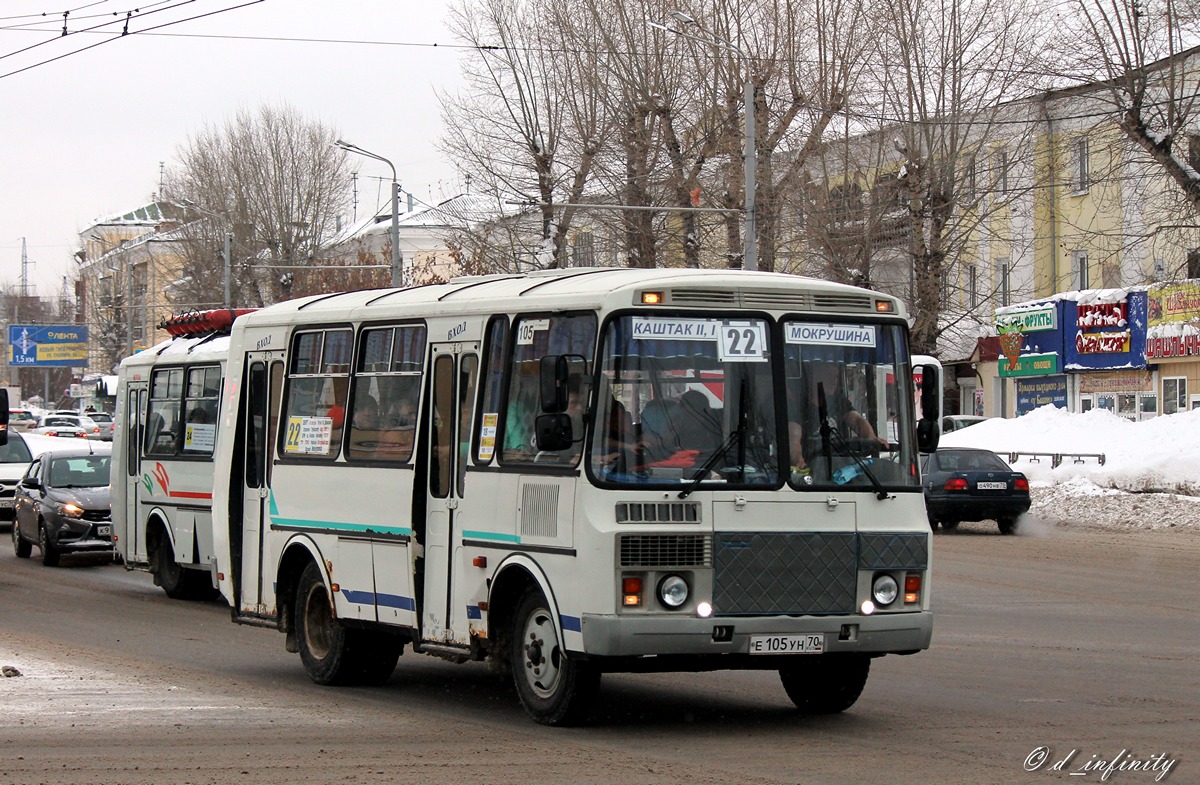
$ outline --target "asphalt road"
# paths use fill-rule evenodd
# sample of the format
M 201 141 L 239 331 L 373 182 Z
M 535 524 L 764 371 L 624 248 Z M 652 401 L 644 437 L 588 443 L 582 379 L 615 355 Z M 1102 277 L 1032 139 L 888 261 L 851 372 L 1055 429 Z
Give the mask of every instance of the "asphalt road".
M 958 534 L 936 534 L 934 550 L 934 647 L 920 655 L 877 660 L 862 698 L 850 712 L 817 720 L 796 715 L 773 672 L 606 676 L 595 720 L 589 727 L 551 730 L 528 721 L 510 686 L 479 664 L 454 665 L 408 652 L 387 686 L 374 689 L 313 686 L 275 631 L 233 625 L 223 604 L 171 602 L 143 575 L 88 557 L 67 558 L 57 570 L 14 557 L 4 532 L 0 557 L 0 663 L 17 667 L 24 675 L 0 680 L 0 783 L 590 783 L 877 783 L 1200 782 L 1200 637 L 1195 598 L 1200 535 L 1172 532 L 1076 532 L 1056 529 L 1042 536 L 999 537 L 992 526 L 964 524 Z M 1099 761 L 1125 764 L 1105 777 Z

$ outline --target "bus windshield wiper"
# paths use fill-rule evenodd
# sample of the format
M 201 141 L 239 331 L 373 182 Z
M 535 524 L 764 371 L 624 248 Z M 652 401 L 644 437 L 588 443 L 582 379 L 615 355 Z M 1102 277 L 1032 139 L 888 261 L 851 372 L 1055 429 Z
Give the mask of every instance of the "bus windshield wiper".
M 690 495 L 706 477 L 719 460 L 726 454 L 735 441 L 739 444 L 739 456 L 741 473 L 744 481 L 745 469 L 745 444 L 744 435 L 747 429 L 748 418 L 746 409 L 745 394 L 746 381 L 743 377 L 739 389 L 739 399 L 738 426 L 700 467 L 688 485 L 678 494 L 678 498 L 683 499 Z

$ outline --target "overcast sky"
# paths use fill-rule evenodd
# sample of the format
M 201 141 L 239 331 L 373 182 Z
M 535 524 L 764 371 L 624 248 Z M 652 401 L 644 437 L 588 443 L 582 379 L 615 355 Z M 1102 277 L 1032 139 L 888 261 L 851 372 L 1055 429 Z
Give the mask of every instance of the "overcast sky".
M 435 148 L 441 127 L 437 91 L 457 90 L 459 51 L 444 24 L 448 0 L 264 0 L 237 8 L 247 0 L 103 0 L 2 0 L 0 10 L 0 285 L 19 282 L 22 236 L 28 247 L 30 282 L 43 297 L 56 295 L 71 267 L 79 236 L 96 218 L 130 210 L 146 203 L 159 189 L 160 164 L 174 165 L 178 147 L 207 124 L 221 124 L 239 110 L 286 102 L 304 114 L 336 128 L 345 139 L 392 160 L 403 188 L 425 201 L 438 201 L 461 191 L 459 176 Z M 359 217 L 387 200 L 387 166 L 359 158 Z M 205 14 L 213 15 L 122 38 L 81 31 L 138 7 L 142 13 L 130 22 L 130 32 Z M 72 8 L 64 39 L 62 12 Z

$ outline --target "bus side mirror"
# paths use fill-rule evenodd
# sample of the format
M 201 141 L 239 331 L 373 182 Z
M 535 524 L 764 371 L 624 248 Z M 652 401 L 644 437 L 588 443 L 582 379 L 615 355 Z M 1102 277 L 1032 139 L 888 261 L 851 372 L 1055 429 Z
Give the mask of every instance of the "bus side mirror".
M 0 387 L 0 446 L 5 446 L 8 442 L 9 404 L 9 394 L 6 388 Z
M 937 366 L 925 364 L 922 368 L 921 405 L 921 417 L 917 424 L 917 432 L 918 448 L 920 452 L 929 453 L 936 451 L 940 438 L 940 416 L 939 395 L 941 383 Z
M 549 355 L 541 358 L 540 365 L 540 390 L 541 410 L 546 413 L 559 413 L 566 411 L 568 400 L 568 384 L 569 370 L 567 358 L 561 355 Z

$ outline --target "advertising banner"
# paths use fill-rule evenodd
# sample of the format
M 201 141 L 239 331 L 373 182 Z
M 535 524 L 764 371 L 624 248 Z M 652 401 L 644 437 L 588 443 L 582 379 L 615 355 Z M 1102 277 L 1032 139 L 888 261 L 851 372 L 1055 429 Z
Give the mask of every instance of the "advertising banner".
M 1200 320 L 1200 283 L 1190 282 L 1154 287 L 1148 291 L 1148 322 L 1150 326 L 1172 323 Z
M 1039 379 L 1017 380 L 1017 395 L 1016 408 L 1018 416 L 1026 414 L 1041 406 L 1051 404 L 1059 408 L 1067 408 L 1067 379 L 1065 375 L 1057 375 Z
M 86 366 L 88 362 L 88 327 L 80 325 L 10 325 L 9 330 L 9 365 L 27 367 Z
M 1131 292 L 1123 299 L 1111 302 L 1092 303 L 1064 301 L 1064 322 L 1069 322 L 1070 329 L 1064 342 L 1064 370 L 1071 371 L 1104 370 L 1122 368 L 1142 368 L 1146 367 L 1147 301 L 1146 291 Z

